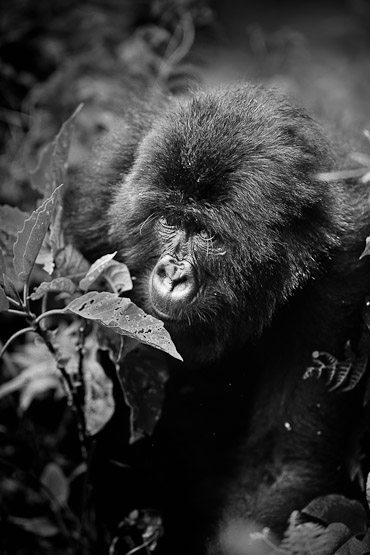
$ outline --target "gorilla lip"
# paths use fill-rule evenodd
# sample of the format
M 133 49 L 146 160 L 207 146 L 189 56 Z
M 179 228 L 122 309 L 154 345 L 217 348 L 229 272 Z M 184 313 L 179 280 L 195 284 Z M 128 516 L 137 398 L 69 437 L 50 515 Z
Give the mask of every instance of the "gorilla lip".
M 174 320 L 168 315 L 169 314 L 163 312 L 155 307 L 152 301 L 151 304 L 151 312 L 153 312 L 155 316 L 164 321 L 169 322 Z
M 167 325 L 171 325 L 171 327 L 179 328 L 183 327 L 183 323 L 187 323 L 187 319 L 181 319 L 179 314 L 174 315 L 170 315 L 170 314 L 163 311 L 156 307 L 152 299 L 150 299 L 150 303 L 149 312 L 155 317 L 161 320 Z

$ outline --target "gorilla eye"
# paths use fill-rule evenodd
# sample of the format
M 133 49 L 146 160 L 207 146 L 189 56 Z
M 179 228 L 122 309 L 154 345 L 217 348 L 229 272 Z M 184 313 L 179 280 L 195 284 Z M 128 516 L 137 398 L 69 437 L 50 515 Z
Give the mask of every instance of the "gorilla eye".
M 203 229 L 201 231 L 200 229 L 199 236 L 204 240 L 211 240 L 212 238 L 208 232 L 207 230 Z
M 162 226 L 167 228 L 171 228 L 175 227 L 175 223 L 172 219 L 164 217 L 165 216 L 160 216 L 159 221 L 159 222 Z

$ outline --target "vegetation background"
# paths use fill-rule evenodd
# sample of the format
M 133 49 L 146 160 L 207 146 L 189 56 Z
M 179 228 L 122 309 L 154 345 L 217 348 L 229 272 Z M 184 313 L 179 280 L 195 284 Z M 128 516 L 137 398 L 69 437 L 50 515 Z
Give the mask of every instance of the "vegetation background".
M 30 173 L 36 166 L 43 151 L 82 102 L 83 107 L 74 119 L 75 130 L 58 137 L 71 143 L 68 158 L 69 176 L 86 160 L 92 144 L 121 113 L 125 89 L 134 81 L 138 87 L 158 83 L 179 95 L 195 83 L 234 77 L 260 81 L 283 88 L 350 142 L 361 144 L 362 162 L 370 168 L 370 144 L 364 130 L 370 130 L 370 3 L 366 0 L 353 0 L 296 2 L 200 0 L 3 0 L 0 27 L 0 203 L 31 213 L 40 203 L 40 191 L 31 186 Z M 0 362 L 0 553 L 17 555 L 99 553 L 130 555 L 135 552 L 166 553 L 160 502 L 163 496 L 174 508 L 171 518 L 177 523 L 178 552 L 187 544 L 190 517 L 192 534 L 196 534 L 198 514 L 187 514 L 189 507 L 181 507 L 183 494 L 190 483 L 179 459 L 170 459 L 167 448 L 151 435 L 161 412 L 167 375 L 161 358 L 154 355 L 132 363 L 136 370 L 126 384 L 125 399 L 118 392 L 104 410 L 87 416 L 87 422 L 96 426 L 86 457 L 81 455 L 81 443 L 70 405 L 55 371 L 55 361 L 33 336 L 22 335 L 11 345 Z M 199 429 L 196 410 L 189 419 L 185 408 L 173 425 L 176 436 L 189 438 L 182 447 L 190 461 L 190 471 L 202 473 L 210 463 L 202 448 L 194 449 L 193 444 L 208 445 Z M 24 325 L 18 314 L 0 312 L 0 339 L 3 344 Z M 170 493 L 162 491 L 160 464 L 179 481 L 178 489 Z M 226 385 L 206 381 L 199 385 L 207 399 Z M 95 368 L 102 362 L 92 347 L 86 346 L 85 359 Z M 34 268 L 31 286 L 36 287 L 46 278 L 40 264 Z M 0 247 L 9 239 L 9 227 L 5 223 L 5 212 L 0 212 L 3 222 Z M 179 378 L 180 385 L 186 393 L 200 378 Z M 78 327 L 65 332 L 64 340 L 67 345 L 78 335 Z M 145 381 L 153 366 L 161 377 Z M 359 453 L 355 453 L 353 467 L 360 474 Z M 290 546 L 284 553 L 306 553 L 302 544 L 296 552 Z M 324 553 L 321 543 L 315 552 L 311 538 L 310 553 Z M 352 554 L 359 552 L 353 542 L 345 553 Z M 218 424 L 222 434 L 228 434 L 225 422 Z M 54 157 L 61 171 L 62 161 Z M 120 386 L 112 380 L 115 391 Z

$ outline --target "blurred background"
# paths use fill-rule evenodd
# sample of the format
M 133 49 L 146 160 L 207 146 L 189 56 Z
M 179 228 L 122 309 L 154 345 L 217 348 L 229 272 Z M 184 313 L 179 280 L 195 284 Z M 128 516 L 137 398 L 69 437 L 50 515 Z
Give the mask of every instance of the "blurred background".
M 0 23 L 0 202 L 28 211 L 34 209 L 36 194 L 29 183 L 29 171 L 35 167 L 42 148 L 53 139 L 63 123 L 82 102 L 83 108 L 76 119 L 76 127 L 69 158 L 69 171 L 73 173 L 85 160 L 95 139 L 105 132 L 123 110 L 126 88 L 158 85 L 179 96 L 198 84 L 233 78 L 241 78 L 277 86 L 292 96 L 349 142 L 356 142 L 370 126 L 370 2 L 366 0 L 310 0 L 306 1 L 228 0 L 2 0 Z M 44 378 L 25 383 L 0 399 L 0 554 L 18 555 L 107 553 L 114 537 L 113 529 L 121 526 L 120 541 L 109 555 L 134 553 L 130 543 L 123 538 L 142 534 L 151 526 L 159 533 L 157 513 L 131 514 L 131 521 L 121 517 L 134 507 L 155 506 L 161 485 L 147 465 L 154 442 L 150 439 L 129 446 L 128 411 L 122 406 L 99 439 L 91 479 L 96 491 L 94 508 L 84 506 L 86 470 L 80 466 L 77 440 L 66 403 Z M 4 383 L 25 368 L 37 369 L 48 363 L 30 343 L 14 357 L 11 353 L 1 364 L 0 383 Z M 184 447 L 193 466 L 211 464 L 201 449 L 194 455 L 196 420 L 190 424 L 185 410 L 177 424 L 190 439 Z M 19 326 L 16 316 L 0 314 L 0 339 L 3 343 Z M 176 522 L 179 546 L 190 531 L 182 521 L 188 509 L 175 507 L 171 519 Z M 181 468 L 173 466 L 171 472 L 183 484 L 169 496 L 169 505 L 177 498 L 180 507 L 183 492 L 189 487 Z M 159 466 L 168 455 L 160 451 L 156 462 Z M 201 386 L 204 396 L 210 395 L 208 382 Z M 365 139 L 364 153 L 368 158 L 370 145 Z M 221 414 L 219 427 L 226 427 Z
M 27 204 L 27 171 L 35 165 L 40 147 L 52 139 L 60 126 L 82 101 L 85 107 L 78 120 L 78 136 L 72 149 L 70 163 L 72 167 L 84 158 L 96 134 L 107 128 L 123 102 L 125 83 L 133 77 L 137 82 L 160 78 L 174 93 L 185 89 L 192 83 L 207 78 L 241 77 L 277 85 L 296 97 L 317 115 L 345 128 L 356 131 L 369 125 L 370 117 L 368 88 L 370 77 L 370 3 L 366 0 L 257 1 L 223 0 L 79 0 L 3 0 L 0 26 L 0 200 L 23 206 Z

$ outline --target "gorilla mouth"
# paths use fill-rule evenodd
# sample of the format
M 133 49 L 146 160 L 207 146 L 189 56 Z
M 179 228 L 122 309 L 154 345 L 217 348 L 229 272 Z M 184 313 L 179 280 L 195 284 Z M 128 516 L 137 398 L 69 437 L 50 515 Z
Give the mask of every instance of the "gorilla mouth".
M 173 329 L 183 329 L 189 326 L 189 320 L 187 316 L 182 312 L 177 311 L 174 313 L 173 309 L 167 311 L 165 307 L 159 307 L 154 303 L 153 299 L 149 299 L 151 300 L 148 312 L 153 316 L 161 320 L 165 323 L 166 327 Z
M 153 302 L 151 302 L 150 313 L 151 311 L 152 315 L 166 322 L 173 322 L 175 321 L 171 315 L 167 312 L 165 312 L 162 310 L 156 307 Z

